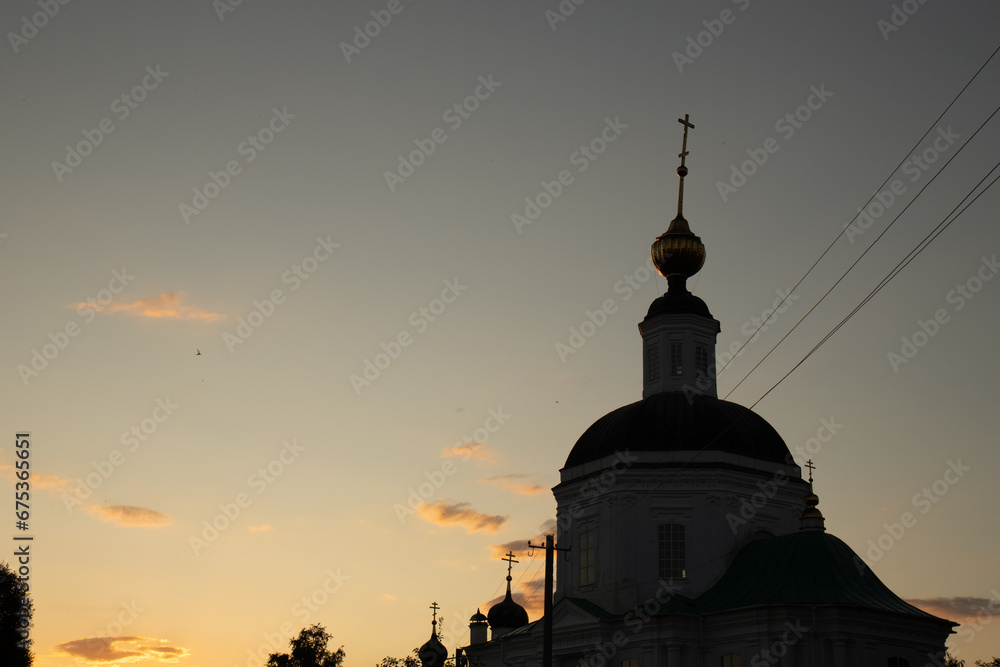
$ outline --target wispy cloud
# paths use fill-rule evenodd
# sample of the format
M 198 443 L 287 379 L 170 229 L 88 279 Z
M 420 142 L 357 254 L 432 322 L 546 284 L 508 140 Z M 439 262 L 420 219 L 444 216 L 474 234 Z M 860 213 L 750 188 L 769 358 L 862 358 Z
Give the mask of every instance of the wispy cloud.
M 512 541 L 498 545 L 490 545 L 489 547 L 492 551 L 491 558 L 497 560 L 503 559 L 509 553 L 513 553 L 516 559 L 527 551 L 529 540 L 514 540 Z
M 538 529 L 536 533 L 542 534 L 557 533 L 557 522 L 555 518 L 551 518 L 544 521 Z
M 135 636 L 119 636 L 115 637 L 93 637 L 73 640 L 55 646 L 56 651 L 80 660 L 98 664 L 117 664 L 149 660 L 160 662 L 175 663 L 190 654 L 187 649 L 165 645 L 166 640 Z
M 248 526 L 248 530 L 252 532 L 265 532 L 273 530 L 273 528 L 270 524 L 264 523 L 264 524 Z
M 464 460 L 472 459 L 482 465 L 491 465 L 495 463 L 497 458 L 496 453 L 492 450 L 484 443 L 474 442 L 452 446 L 445 448 L 441 454 L 442 458 L 460 458 Z
M 383 599 L 389 601 L 393 601 L 397 599 L 396 596 L 393 595 L 389 593 L 384 593 L 383 595 Z
M 969 621 L 979 618 L 982 612 L 992 615 L 1000 600 L 975 597 L 943 597 L 926 599 L 908 599 L 907 602 L 927 612 L 950 620 L 963 621 Z
M 529 476 L 525 474 L 514 473 L 505 475 L 499 475 L 480 480 L 483 482 L 495 484 L 501 488 L 514 491 L 523 495 L 536 495 L 549 489 L 538 484 L 522 481 Z
M 85 508 L 86 512 L 106 522 L 113 522 L 123 526 L 132 527 L 161 527 L 170 524 L 170 517 L 166 514 L 144 507 L 121 505 L 92 505 Z
M 507 520 L 506 516 L 490 515 L 476 511 L 466 502 L 453 502 L 446 500 L 440 500 L 433 503 L 421 503 L 417 508 L 418 515 L 427 521 L 441 526 L 461 526 L 471 533 L 482 531 L 496 533 Z
M 114 301 L 102 307 L 100 312 L 107 315 L 123 312 L 132 316 L 153 319 L 173 319 L 196 320 L 211 322 L 224 319 L 224 315 L 203 310 L 196 307 L 183 304 L 185 292 L 170 292 L 129 302 L 122 302 Z M 92 308 L 92 304 L 85 302 L 71 304 L 72 308 Z
M 50 489 L 61 492 L 68 492 L 72 487 L 74 480 L 52 474 L 35 471 L 31 471 L 31 486 L 38 489 Z M 15 466 L 10 464 L 0 464 L 0 469 L 11 481 L 17 481 L 16 474 L 17 470 Z

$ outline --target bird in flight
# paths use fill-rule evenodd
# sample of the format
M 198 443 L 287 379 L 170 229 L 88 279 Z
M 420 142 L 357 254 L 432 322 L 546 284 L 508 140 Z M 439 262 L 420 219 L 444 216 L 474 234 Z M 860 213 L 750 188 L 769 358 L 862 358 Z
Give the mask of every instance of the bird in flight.
M 201 356 L 201 354 L 200 349 L 196 349 L 196 356 Z

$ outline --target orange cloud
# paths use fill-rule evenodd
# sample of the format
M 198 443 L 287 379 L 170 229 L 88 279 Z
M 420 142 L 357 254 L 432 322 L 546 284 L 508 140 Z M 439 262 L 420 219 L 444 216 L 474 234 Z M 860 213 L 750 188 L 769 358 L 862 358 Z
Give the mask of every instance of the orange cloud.
M 526 478 L 526 474 L 516 474 L 501 475 L 490 477 L 480 481 L 485 482 L 492 483 L 504 489 L 512 490 L 523 495 L 535 495 L 547 491 L 547 488 L 534 483 L 520 482 L 515 480 Z
M 961 622 L 967 622 L 977 620 L 981 621 L 985 617 L 989 618 L 994 615 L 1000 601 L 996 598 L 991 599 L 975 597 L 950 597 L 948 598 L 916 599 L 908 599 L 907 602 L 927 612 L 940 617 Z
M 170 524 L 170 519 L 168 515 L 148 508 L 124 505 L 92 505 L 85 508 L 86 512 L 106 522 L 115 522 L 122 526 L 135 527 L 160 527 Z
M 30 481 L 32 487 L 40 489 L 52 489 L 62 492 L 67 492 L 72 488 L 73 480 L 56 475 L 33 471 L 31 472 Z M 0 471 L 4 472 L 10 480 L 14 482 L 19 481 L 16 476 L 17 470 L 14 465 L 6 464 L 0 464 Z
M 495 452 L 487 447 L 484 443 L 473 442 L 446 447 L 441 454 L 442 458 L 460 458 L 464 460 L 473 459 L 478 463 L 485 465 L 489 465 L 496 462 L 496 456 Z
M 527 611 L 530 617 L 538 617 L 544 614 L 544 573 L 528 581 L 521 581 L 512 587 L 512 598 Z M 487 609 L 500 602 L 505 598 L 506 592 L 504 594 L 497 596 L 480 608 Z
M 225 315 L 205 311 L 196 307 L 181 304 L 185 292 L 169 292 L 160 295 L 136 300 L 130 303 L 120 302 L 112 302 L 106 305 L 95 307 L 93 303 L 83 302 L 71 304 L 71 308 L 88 308 L 104 314 L 111 314 L 122 312 L 133 316 L 154 319 L 191 319 L 211 322 L 224 319 Z
M 60 644 L 54 647 L 56 651 L 72 657 L 92 663 L 107 664 L 117 664 L 147 660 L 154 660 L 159 662 L 176 663 L 181 658 L 187 657 L 189 653 L 187 649 L 163 645 L 164 640 L 135 636 L 119 636 L 117 637 L 93 637 L 74 640 Z
M 509 553 L 513 553 L 517 559 L 529 549 L 528 545 L 530 540 L 514 540 L 512 541 L 498 545 L 490 545 L 489 547 L 492 551 L 491 559 L 497 560 L 501 560 Z
M 62 477 L 58 475 L 34 471 L 31 476 L 33 487 L 41 489 L 53 489 L 60 492 L 68 492 L 72 487 L 74 480 Z
M 450 502 L 446 500 L 440 500 L 434 503 L 422 503 L 416 507 L 418 515 L 429 522 L 439 525 L 446 526 L 457 525 L 463 527 L 470 533 L 481 531 L 496 533 L 507 520 L 505 516 L 483 514 L 476 511 L 466 502 Z
M 248 530 L 252 532 L 266 532 L 271 530 L 274 528 L 270 524 L 264 523 L 266 524 L 262 524 L 253 526 L 248 526 Z

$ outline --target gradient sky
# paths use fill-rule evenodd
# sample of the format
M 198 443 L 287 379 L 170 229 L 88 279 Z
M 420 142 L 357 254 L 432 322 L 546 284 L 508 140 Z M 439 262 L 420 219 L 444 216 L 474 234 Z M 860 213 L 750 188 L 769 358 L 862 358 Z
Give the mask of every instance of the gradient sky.
M 248 653 L 273 640 L 277 649 L 307 624 L 324 623 L 352 667 L 407 653 L 428 638 L 431 601 L 440 603 L 448 649 L 467 642 L 467 618 L 502 591 L 505 547 L 540 538 L 556 509 L 550 490 L 573 443 L 595 419 L 641 396 L 639 320 L 666 283 L 645 273 L 650 244 L 675 214 L 679 116 L 691 114 L 685 215 L 708 248 L 706 267 L 689 284 L 722 323 L 718 352 L 749 340 L 756 319 L 805 273 L 995 49 L 1000 5 L 983 1 L 904 3 L 912 15 L 888 2 L 567 2 L 490 2 L 71 2 L 44 18 L 37 1 L 15 0 L 0 7 L 3 136 L 0 273 L 4 314 L 2 494 L 13 502 L 14 433 L 32 432 L 31 568 L 37 666 L 172 661 L 190 667 L 260 666 Z M 1000 654 L 1000 623 L 978 613 L 1000 589 L 996 519 L 999 280 L 985 281 L 971 299 L 955 296 L 1000 250 L 997 192 L 991 189 L 815 354 L 755 407 L 797 452 L 813 457 L 827 528 L 854 548 L 897 594 L 966 626 L 949 644 L 968 660 Z M 809 351 L 993 167 L 1000 135 L 995 120 L 980 132 L 825 301 L 728 399 L 751 406 Z M 915 152 L 935 157 L 926 170 L 898 171 L 899 195 L 864 233 L 842 237 L 781 314 L 718 379 L 724 398 L 855 260 L 999 104 L 1000 62 L 993 60 Z M 523 553 L 513 575 L 535 618 L 543 559 Z M 610 300 L 610 313 L 581 348 L 560 356 L 559 345 Z M 566 186 L 529 225 L 512 221 L 565 171 Z M 889 360 L 939 310 L 943 321 L 906 364 Z M 735 191 L 719 190 L 751 155 L 768 158 Z M 347 48 L 372 15 L 391 18 L 363 48 Z M 386 179 L 418 145 L 435 147 L 410 174 Z M 593 159 L 577 152 L 602 134 L 614 139 Z M 908 511 L 915 520 L 897 540 L 886 531 Z M 924 488 L 945 492 L 932 504 L 919 496 Z M 211 521 L 231 525 L 216 536 L 204 531 Z M 9 514 L 0 540 L 18 533 Z

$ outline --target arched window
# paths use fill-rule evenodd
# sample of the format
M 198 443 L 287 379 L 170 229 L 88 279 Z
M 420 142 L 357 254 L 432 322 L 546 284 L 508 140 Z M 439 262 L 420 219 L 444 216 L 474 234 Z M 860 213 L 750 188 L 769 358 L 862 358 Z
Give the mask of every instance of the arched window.
M 621 667 L 639 667 L 639 661 L 635 658 L 628 658 L 621 661 Z
M 673 580 L 686 578 L 686 543 L 685 526 L 680 524 L 661 524 L 658 528 L 658 575 L 660 579 Z
M 736 653 L 733 653 L 722 656 L 721 661 L 721 667 L 742 667 L 742 656 Z

